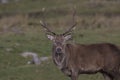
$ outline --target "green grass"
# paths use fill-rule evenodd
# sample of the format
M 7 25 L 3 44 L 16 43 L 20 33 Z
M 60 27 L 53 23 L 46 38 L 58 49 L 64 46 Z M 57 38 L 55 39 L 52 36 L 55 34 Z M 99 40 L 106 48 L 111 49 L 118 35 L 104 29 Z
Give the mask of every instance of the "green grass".
M 8 69 L 5 69 L 1 70 L 0 79 L 3 80 L 35 80 L 33 79 L 38 80 L 47 80 L 51 79 L 52 80 L 57 80 L 55 79 L 59 80 L 63 79 L 61 80 L 69 80 L 69 78 L 63 75 L 60 70 L 57 69 L 55 65 L 54 67 L 54 64 L 50 62 L 46 62 L 48 63 L 43 63 L 43 64 L 39 66 L 31 65 L 24 65 L 16 67 L 11 67 Z M 95 79 L 100 80 L 104 78 L 99 74 L 95 74 L 97 75 L 83 75 L 79 76 L 80 80 L 89 80 L 87 79 L 92 80 L 97 80 Z M 29 73 L 33 72 L 32 73 L 32 74 Z M 5 71 L 7 70 L 7 72 Z
M 74 4 L 78 7 L 76 8 L 77 12 L 77 19 L 78 25 L 77 25 L 75 30 L 73 33 L 73 41 L 77 43 L 86 44 L 108 42 L 118 45 L 120 45 L 120 16 L 115 14 L 119 14 L 120 11 L 119 8 L 120 7 L 119 2 L 111 3 L 112 2 L 104 3 L 104 4 L 101 2 L 97 3 L 97 5 L 98 6 L 94 6 L 94 2 L 91 3 L 87 0 L 73 0 L 75 1 L 69 0 L 37 0 L 33 2 L 31 1 L 33 0 L 22 0 L 18 3 L 12 2 L 8 4 L 2 5 L 4 4 L 0 4 L 0 15 L 2 15 L 5 13 L 4 17 L 0 19 L 0 80 L 69 80 L 69 78 L 64 75 L 53 63 L 52 60 L 47 61 L 38 66 L 32 65 L 28 65 L 27 62 L 31 59 L 29 58 L 23 58 L 20 54 L 20 53 L 28 51 L 29 52 L 34 52 L 38 53 L 39 56 L 51 56 L 51 52 L 52 42 L 48 40 L 43 29 L 39 24 L 40 18 L 41 20 L 42 15 L 35 17 L 29 17 L 22 14 L 27 14 L 31 13 L 40 12 L 43 7 L 47 8 L 45 19 L 46 17 L 46 21 L 50 24 L 49 28 L 57 33 L 61 33 L 65 31 L 71 24 L 71 10 Z M 98 73 L 94 75 L 81 75 L 78 80 L 103 80 L 103 76 L 99 73 Z M 6 17 L 6 13 L 10 14 L 17 14 L 12 16 Z M 112 14 L 114 15 L 104 15 L 104 13 Z M 19 31 L 17 32 L 12 29 L 16 29 Z M 100 8 L 98 5 L 102 5 Z M 83 37 L 80 36 L 82 35 Z

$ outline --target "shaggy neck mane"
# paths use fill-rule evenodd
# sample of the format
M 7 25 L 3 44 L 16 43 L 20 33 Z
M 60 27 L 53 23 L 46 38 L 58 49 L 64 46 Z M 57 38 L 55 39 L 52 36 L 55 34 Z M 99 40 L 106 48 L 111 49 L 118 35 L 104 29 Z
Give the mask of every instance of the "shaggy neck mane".
M 55 50 L 55 46 L 53 46 L 53 58 L 55 63 L 59 68 L 60 69 L 61 69 L 66 66 L 67 60 L 67 56 L 66 58 L 67 55 L 66 50 L 65 52 L 67 45 L 67 43 L 65 49 L 63 53 L 57 53 Z

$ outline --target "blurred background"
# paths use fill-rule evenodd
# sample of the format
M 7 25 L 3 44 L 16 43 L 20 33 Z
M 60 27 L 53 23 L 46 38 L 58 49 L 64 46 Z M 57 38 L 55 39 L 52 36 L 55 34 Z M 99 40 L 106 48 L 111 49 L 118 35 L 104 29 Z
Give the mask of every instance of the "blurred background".
M 107 42 L 115 44 L 119 46 L 120 44 L 120 0 L 0 0 L 0 80 L 69 80 L 69 78 L 65 76 L 64 75 L 53 63 L 51 58 L 48 60 L 44 61 L 39 65 L 31 64 L 27 61 L 31 61 L 32 57 L 32 56 L 26 58 L 20 54 L 27 52 L 33 53 L 36 53 L 38 57 L 50 57 L 51 55 L 51 49 L 52 45 L 50 41 L 47 39 L 43 29 L 40 25 L 39 21 L 43 18 L 43 15 L 45 15 L 45 21 L 49 24 L 49 28 L 55 32 L 57 33 L 61 33 L 68 29 L 72 24 L 72 11 L 74 6 L 76 6 L 76 20 L 78 23 L 74 32 L 73 33 L 73 41 L 77 43 L 86 44 L 96 43 Z M 104 80 L 102 75 L 98 73 L 94 75 L 81 75 L 78 80 Z M 43 9 L 45 9 L 45 13 L 43 13 Z

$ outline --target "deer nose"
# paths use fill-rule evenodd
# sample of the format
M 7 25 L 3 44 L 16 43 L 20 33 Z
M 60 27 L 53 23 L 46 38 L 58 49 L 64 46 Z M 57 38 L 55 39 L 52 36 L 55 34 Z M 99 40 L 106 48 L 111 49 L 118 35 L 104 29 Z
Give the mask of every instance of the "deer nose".
M 62 51 L 62 48 L 58 47 L 60 48 L 56 48 L 56 52 L 59 53 L 63 52 Z

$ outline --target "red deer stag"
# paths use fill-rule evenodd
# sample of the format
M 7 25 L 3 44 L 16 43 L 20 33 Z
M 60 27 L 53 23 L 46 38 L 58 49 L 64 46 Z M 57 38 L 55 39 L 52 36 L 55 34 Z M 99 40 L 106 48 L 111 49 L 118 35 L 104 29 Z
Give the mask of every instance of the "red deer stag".
M 71 78 L 71 80 L 77 80 L 79 74 L 93 74 L 99 72 L 103 74 L 105 80 L 120 80 L 120 51 L 116 45 L 108 43 L 90 44 L 89 45 L 73 43 L 66 43 L 70 38 L 71 40 L 71 33 L 75 27 L 76 25 L 76 23 L 73 18 L 73 23 L 72 27 L 65 32 L 66 33 L 61 34 L 57 34 L 53 32 L 49 29 L 44 21 L 42 21 L 40 22 L 42 27 L 46 30 L 46 34 L 49 39 L 52 40 L 53 44 L 52 53 L 53 60 L 57 67 L 65 74 Z

